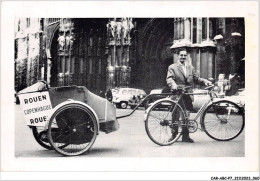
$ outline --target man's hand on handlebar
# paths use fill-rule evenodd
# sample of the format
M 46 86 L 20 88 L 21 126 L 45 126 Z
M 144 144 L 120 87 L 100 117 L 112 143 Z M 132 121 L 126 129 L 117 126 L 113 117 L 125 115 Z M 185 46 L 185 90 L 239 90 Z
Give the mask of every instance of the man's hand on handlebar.
M 212 82 L 208 81 L 206 81 L 205 84 L 205 86 L 209 86 L 213 85 Z
M 172 92 L 173 91 L 178 89 L 178 85 L 177 84 L 173 84 L 171 87 Z
M 211 84 L 206 87 L 203 89 L 207 90 L 214 87 L 216 85 L 213 84 Z
M 192 86 L 179 85 L 175 84 L 177 85 L 174 87 L 172 87 L 171 91 L 182 90 L 184 91 L 191 87 Z

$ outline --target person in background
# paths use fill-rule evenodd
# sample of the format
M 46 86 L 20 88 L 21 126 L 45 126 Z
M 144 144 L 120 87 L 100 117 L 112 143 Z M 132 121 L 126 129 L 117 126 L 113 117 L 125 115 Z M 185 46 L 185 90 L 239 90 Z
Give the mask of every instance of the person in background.
M 106 99 L 110 102 L 112 102 L 113 97 L 112 92 L 110 88 L 108 88 L 106 92 Z

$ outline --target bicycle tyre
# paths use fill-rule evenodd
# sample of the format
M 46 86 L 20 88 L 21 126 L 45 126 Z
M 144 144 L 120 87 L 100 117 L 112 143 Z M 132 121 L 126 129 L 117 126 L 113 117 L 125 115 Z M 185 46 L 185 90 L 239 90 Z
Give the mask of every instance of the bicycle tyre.
M 51 117 L 49 122 L 48 129 L 48 138 L 51 145 L 55 150 L 57 152 L 63 155 L 68 156 L 76 156 L 84 153 L 90 149 L 94 143 L 96 139 L 98 131 L 98 127 L 96 118 L 91 110 L 85 106 L 77 103 L 72 103 L 63 106 L 56 110 Z M 66 147 L 60 147 L 60 144 L 66 144 Z
M 148 110 L 148 111 L 145 122 L 145 129 L 148 136 L 154 143 L 161 146 L 165 146 L 170 145 L 177 141 L 181 135 L 182 130 L 182 126 L 180 121 L 179 120 L 174 122 L 173 119 L 171 110 L 176 104 L 174 101 L 170 100 L 159 100 L 154 103 Z M 172 136 L 172 132 L 173 126 L 178 127 L 174 130 L 178 132 L 174 139 L 170 141 L 169 141 Z M 177 104 L 176 110 L 181 113 L 179 114 L 184 117 L 184 113 L 182 108 L 178 105 Z M 159 129 L 159 133 L 155 133 L 155 132 L 158 127 Z M 162 133 L 166 134 L 161 137 Z M 153 127 L 155 124 L 155 128 Z M 157 134 L 159 134 L 159 138 L 158 136 Z
M 206 134 L 211 138 L 218 141 L 229 141 L 234 139 L 240 135 L 243 130 L 245 125 L 244 110 L 241 108 L 236 104 L 230 101 L 225 100 L 221 100 L 221 101 L 214 102 L 214 103 L 207 107 L 202 116 L 202 126 Z

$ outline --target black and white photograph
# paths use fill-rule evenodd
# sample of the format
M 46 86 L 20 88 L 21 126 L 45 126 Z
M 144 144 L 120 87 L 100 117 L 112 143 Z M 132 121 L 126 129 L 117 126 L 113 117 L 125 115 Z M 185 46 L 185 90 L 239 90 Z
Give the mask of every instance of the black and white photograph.
M 224 1 L 216 3 L 216 8 L 224 8 L 217 12 L 212 3 L 206 1 L 202 4 L 194 2 L 127 2 L 82 2 L 82 8 L 79 2 L 66 2 L 63 6 L 58 2 L 38 3 L 35 10 L 27 6 L 31 2 L 16 4 L 8 3 L 1 6 L 5 13 L 2 19 L 8 22 L 8 32 L 4 28 L 5 24 L 1 22 L 1 35 L 8 44 L 5 49 L 1 40 L 1 91 L 7 87 L 8 95 L 1 93 L 1 127 L 1 158 L 6 157 L 1 163 L 1 172 L 56 171 L 87 172 L 91 173 L 106 172 L 158 172 L 158 176 L 152 177 L 160 180 L 159 173 L 173 174 L 180 171 L 239 172 L 239 174 L 209 174 L 202 178 L 208 180 L 259 180 L 259 174 L 251 174 L 259 171 L 259 117 L 258 98 L 259 68 L 257 54 L 259 37 L 258 24 L 258 2 L 252 2 L 256 7 L 249 3 L 243 2 L 230 3 L 231 8 Z M 196 179 L 191 177 L 178 176 L 178 180 L 185 179 Z M 7 11 L 8 7 L 16 7 L 11 13 Z M 176 179 L 164 175 L 163 179 Z M 167 11 L 172 6 L 175 12 Z M 10 117 L 8 125 L 4 119 Z M 152 179 L 151 176 L 141 179 Z
M 83 155 L 90 156 L 183 156 L 187 157 L 198 156 L 241 157 L 245 156 L 244 120 L 245 64 L 244 18 L 181 18 L 119 18 L 15 18 L 16 37 L 15 42 L 15 80 L 16 104 L 15 119 L 25 117 L 27 124 L 16 124 L 15 156 L 19 157 L 26 156 L 54 156 L 58 153 L 67 156 Z M 25 130 L 34 133 L 27 135 L 35 140 L 21 136 L 21 131 L 26 125 L 30 127 Z M 157 145 L 176 147 L 171 151 L 166 151 Z M 197 149 L 191 153 L 189 147 Z M 57 152 L 46 152 L 46 148 Z M 195 141 L 189 135 L 194 135 Z M 116 139 L 118 144 L 112 144 Z

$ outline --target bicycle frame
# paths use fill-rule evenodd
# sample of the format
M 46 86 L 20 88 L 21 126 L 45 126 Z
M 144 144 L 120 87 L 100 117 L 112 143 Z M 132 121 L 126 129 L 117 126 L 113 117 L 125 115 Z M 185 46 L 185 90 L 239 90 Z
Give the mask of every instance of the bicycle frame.
M 185 123 L 188 119 L 194 121 L 198 122 L 197 121 L 197 119 L 201 116 L 208 106 L 209 105 L 212 103 L 213 97 L 211 94 L 211 92 L 207 92 L 207 93 L 181 93 L 180 95 L 177 99 L 177 101 L 173 101 L 177 103 L 176 104 L 173 109 L 172 111 L 174 111 L 178 104 L 180 107 L 180 103 L 178 103 L 182 100 L 183 102 L 183 96 L 184 94 L 187 95 L 210 95 L 210 99 L 205 102 L 194 116 L 193 118 L 190 118 L 188 114 L 187 110 L 185 106 L 185 104 L 183 104 L 184 106 L 182 107 L 184 112 L 185 119 Z M 200 126 L 202 123 L 200 119 L 200 121 Z
M 163 93 L 161 94 L 152 94 L 148 95 L 134 108 L 129 114 L 121 116 L 117 116 L 116 119 L 121 119 L 122 118 L 131 116 L 138 108 L 139 106 L 151 97 L 158 95 L 156 96 L 160 95 L 158 96 L 163 96 L 168 97 L 166 96 L 171 96 L 174 94 L 170 93 Z
M 148 95 L 133 109 L 129 114 L 121 116 L 117 116 L 116 119 L 120 119 L 122 118 L 131 116 L 138 108 L 139 106 L 151 97 L 154 96 L 165 96 L 165 97 L 169 96 L 173 96 L 173 93 L 164 93 L 160 94 L 152 94 Z M 211 91 L 210 91 L 206 93 L 184 93 L 187 95 L 208 95 L 209 93 L 211 100 L 211 101 L 204 103 L 200 110 L 197 112 L 199 113 L 196 117 L 196 119 L 200 116 L 212 100 L 213 96 L 211 95 Z M 187 117 L 187 111 L 185 107 L 185 117 Z

